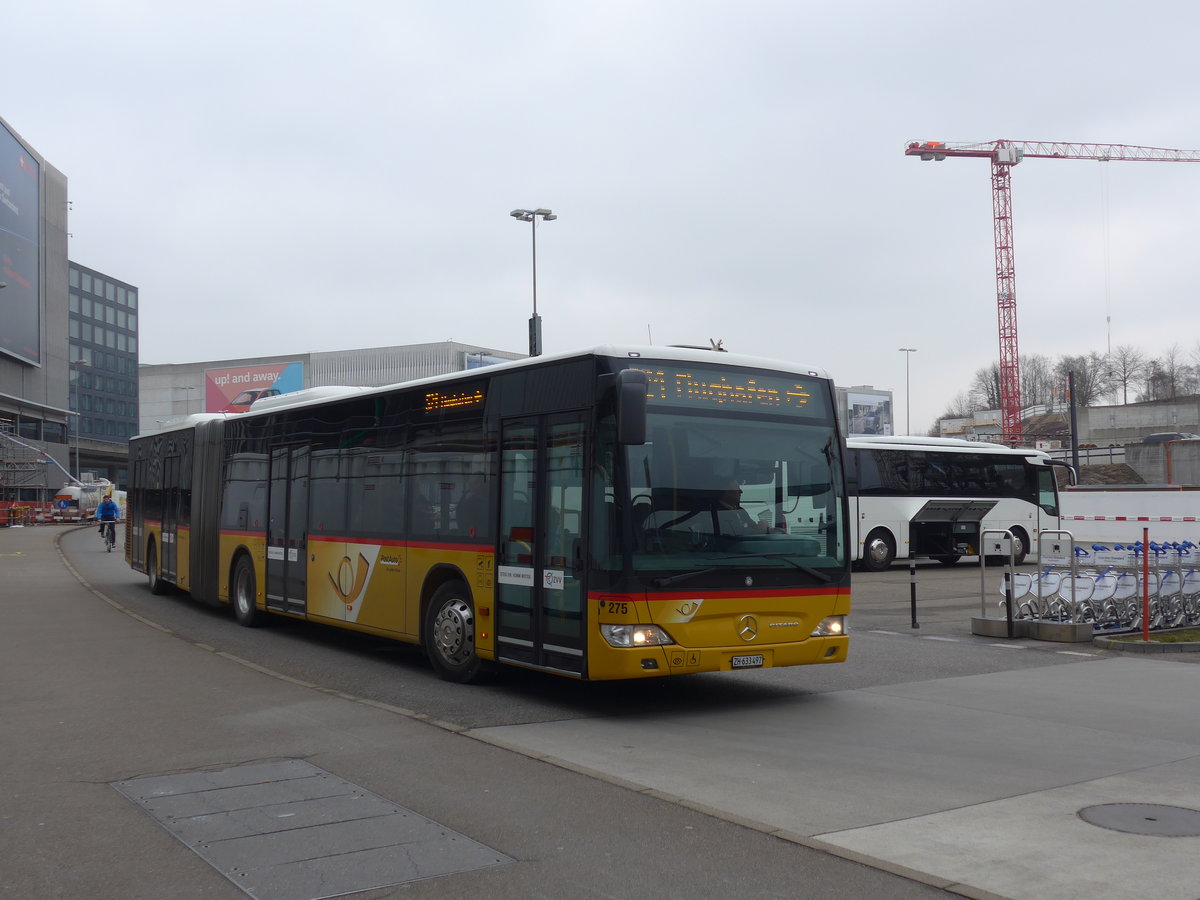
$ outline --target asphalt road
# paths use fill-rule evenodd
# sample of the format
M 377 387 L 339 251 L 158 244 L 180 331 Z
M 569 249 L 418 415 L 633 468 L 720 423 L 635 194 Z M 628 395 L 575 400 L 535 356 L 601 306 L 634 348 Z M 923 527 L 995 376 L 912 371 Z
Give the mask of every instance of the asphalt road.
M 543 850 L 516 839 L 544 836 L 545 774 L 570 773 L 569 825 L 586 841 L 643 827 L 625 801 L 653 799 L 660 814 L 702 812 L 687 828 L 704 830 L 706 841 L 687 858 L 706 869 L 678 868 L 688 886 L 667 896 L 724 896 L 748 875 L 765 896 L 794 896 L 796 863 L 828 879 L 811 896 L 930 896 L 940 888 L 969 896 L 1077 900 L 1139 896 L 1196 900 L 1192 866 L 1200 836 L 1147 839 L 1136 831 L 1105 830 L 1081 818 L 1083 810 L 1137 804 L 1200 815 L 1200 695 L 1195 653 L 1155 659 L 1102 651 L 1091 645 L 998 640 L 970 634 L 970 619 L 981 611 L 979 568 L 917 566 L 917 624 L 913 629 L 908 568 L 855 576 L 850 660 L 843 664 L 592 685 L 507 668 L 483 686 L 450 685 L 435 678 L 418 648 L 287 620 L 265 629 L 243 629 L 224 611 L 205 608 L 180 594 L 154 597 L 117 554 L 104 554 L 94 530 L 63 534 L 63 551 L 91 586 L 109 602 L 180 639 L 280 674 L 272 693 L 310 684 L 322 691 L 301 704 L 272 702 L 250 718 L 218 716 L 212 726 L 232 724 L 240 746 L 246 722 L 277 724 L 299 714 L 305 740 L 331 733 L 311 729 L 309 708 L 334 691 L 367 702 L 342 704 L 336 715 L 390 705 L 449 725 L 426 744 L 434 770 L 452 769 L 451 783 L 434 775 L 417 807 L 437 822 L 463 822 L 473 837 L 523 860 L 524 867 L 477 876 L 481 884 L 510 876 L 528 881 Z M 380 736 L 393 741 L 416 721 L 397 716 L 365 742 L 338 740 L 320 759 L 353 781 L 358 768 L 345 752 L 362 749 L 374 763 Z M 496 761 L 515 771 L 536 763 L 538 773 L 504 805 L 461 803 L 513 786 L 493 771 Z M 581 797 L 604 786 L 624 791 L 603 828 Z M 413 785 L 411 744 L 379 771 Z M 751 838 L 766 834 L 794 845 L 784 869 L 767 862 L 780 848 Z M 590 867 L 599 864 L 568 839 L 553 852 Z M 215 659 L 156 641 L 159 657 Z M 362 773 L 383 796 L 402 795 L 373 769 Z M 482 747 L 495 752 L 486 772 L 462 758 Z M 243 698 L 217 690 L 205 699 L 222 710 Z M 234 751 L 187 743 L 187 757 Z M 983 605 L 991 612 L 999 596 L 993 571 Z M 221 664 L 220 679 L 243 682 L 237 667 Z M 411 896 L 449 896 L 431 882 Z M 574 891 L 585 883 L 582 868 L 568 879 Z M 255 691 L 273 681 L 250 671 Z M 453 750 L 432 747 L 444 737 L 455 738 Z M 679 858 L 655 853 L 655 865 Z M 612 888 L 596 896 L 631 895 Z
M 850 655 L 846 664 L 707 674 L 617 683 L 576 681 L 510 668 L 497 669 L 483 683 L 467 686 L 445 683 L 434 674 L 417 646 L 275 616 L 268 627 L 249 630 L 237 624 L 228 610 L 204 606 L 180 591 L 157 597 L 149 593 L 144 576 L 128 568 L 120 552 L 104 555 L 98 534 L 84 530 L 64 537 L 64 549 L 79 560 L 90 583 L 120 605 L 194 643 L 208 646 L 305 682 L 409 710 L 464 729 L 622 714 L 736 709 L 819 693 L 1076 662 L 1091 646 L 1064 655 L 1061 645 L 1025 644 L 1029 652 L 1018 654 L 992 640 L 970 634 L 970 617 L 980 613 L 980 575 L 978 567 L 965 561 L 954 567 L 922 562 L 917 565 L 917 629 L 912 629 L 911 571 L 900 563 L 885 573 L 855 573 L 853 584 Z M 994 587 L 999 572 L 989 569 L 987 582 Z M 1000 594 L 986 598 L 990 615 Z

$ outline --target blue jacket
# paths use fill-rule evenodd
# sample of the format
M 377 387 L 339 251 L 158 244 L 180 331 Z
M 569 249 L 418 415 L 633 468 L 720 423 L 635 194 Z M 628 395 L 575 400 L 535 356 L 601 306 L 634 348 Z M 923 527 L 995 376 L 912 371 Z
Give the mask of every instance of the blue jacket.
M 101 521 L 115 521 L 119 519 L 120 515 L 120 510 L 118 504 L 114 501 L 110 499 L 104 499 L 97 509 L 96 518 Z

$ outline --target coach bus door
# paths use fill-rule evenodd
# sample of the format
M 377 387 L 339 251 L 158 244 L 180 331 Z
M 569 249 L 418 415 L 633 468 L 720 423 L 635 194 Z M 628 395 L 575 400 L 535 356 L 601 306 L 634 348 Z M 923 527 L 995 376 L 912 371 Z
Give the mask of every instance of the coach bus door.
M 309 447 L 276 447 L 271 452 L 269 478 L 266 583 L 267 607 L 273 610 L 301 614 L 306 611 L 307 589 L 307 530 L 309 463 Z
M 504 424 L 501 439 L 500 530 L 498 536 L 496 583 L 496 653 L 501 660 L 577 675 L 584 675 L 585 521 L 582 506 L 586 431 L 581 415 L 571 414 L 516 420 Z

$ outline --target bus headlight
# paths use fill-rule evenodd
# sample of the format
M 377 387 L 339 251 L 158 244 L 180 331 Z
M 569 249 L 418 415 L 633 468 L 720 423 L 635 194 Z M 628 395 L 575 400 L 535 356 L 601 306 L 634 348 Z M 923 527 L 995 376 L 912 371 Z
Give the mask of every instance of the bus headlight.
M 811 634 L 811 636 L 840 636 L 846 634 L 845 619 L 845 615 L 829 616 L 822 620 L 817 627 Z
M 664 630 L 655 625 L 601 624 L 600 629 L 603 637 L 611 646 L 620 648 L 637 647 L 672 644 L 674 640 Z

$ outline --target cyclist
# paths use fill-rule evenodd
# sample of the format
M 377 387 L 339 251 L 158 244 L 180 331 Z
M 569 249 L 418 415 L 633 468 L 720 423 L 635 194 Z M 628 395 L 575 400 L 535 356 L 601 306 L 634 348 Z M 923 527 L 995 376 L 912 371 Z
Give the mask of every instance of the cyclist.
M 112 541 L 115 545 L 115 523 L 120 517 L 120 507 L 109 494 L 99 505 L 96 512 L 96 518 L 99 523 L 100 534 L 105 536 L 105 530 L 109 529 L 112 536 Z

